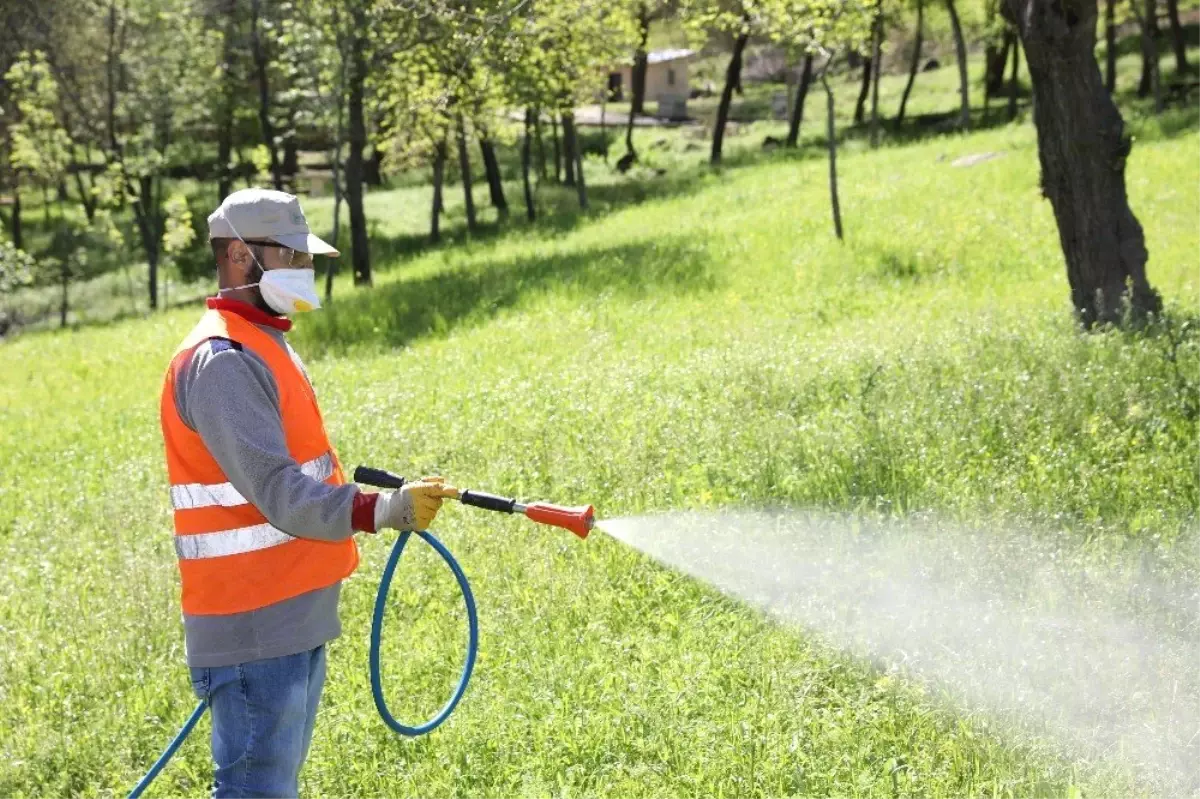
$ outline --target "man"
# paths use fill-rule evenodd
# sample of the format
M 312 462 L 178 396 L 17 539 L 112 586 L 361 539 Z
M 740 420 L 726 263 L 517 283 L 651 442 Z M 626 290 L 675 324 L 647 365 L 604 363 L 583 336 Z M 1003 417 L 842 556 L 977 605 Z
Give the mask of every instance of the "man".
M 248 189 L 229 195 L 207 221 L 221 289 L 194 330 L 185 338 L 169 365 L 160 404 L 180 571 L 187 659 L 195 692 L 211 706 L 215 797 L 298 795 L 298 774 L 307 752 L 325 676 L 325 644 L 341 633 L 337 611 L 340 583 L 359 563 L 354 532 L 426 529 L 446 496 L 457 494 L 439 478 L 428 478 L 388 494 L 365 493 L 348 483 L 327 436 L 313 389 L 301 362 L 284 337 L 292 325 L 286 314 L 318 308 L 312 255 L 338 256 L 337 250 L 311 233 L 296 197 L 279 191 Z

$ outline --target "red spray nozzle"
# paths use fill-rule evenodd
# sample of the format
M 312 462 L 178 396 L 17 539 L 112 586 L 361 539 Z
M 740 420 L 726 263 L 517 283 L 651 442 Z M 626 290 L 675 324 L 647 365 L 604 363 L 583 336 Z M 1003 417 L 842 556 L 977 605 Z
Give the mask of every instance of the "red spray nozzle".
M 585 540 L 595 523 L 594 510 L 592 506 L 567 507 L 540 502 L 527 505 L 524 511 L 526 516 L 533 521 L 560 527 L 570 531 Z
M 462 504 L 502 513 L 524 513 L 531 521 L 556 526 L 568 530 L 585 540 L 595 523 L 594 510 L 592 506 L 567 507 L 541 502 L 525 505 L 512 498 L 495 495 L 485 492 L 468 489 L 458 492 L 457 498 Z M 354 482 L 397 489 L 404 485 L 404 479 L 387 471 L 361 466 L 354 471 Z

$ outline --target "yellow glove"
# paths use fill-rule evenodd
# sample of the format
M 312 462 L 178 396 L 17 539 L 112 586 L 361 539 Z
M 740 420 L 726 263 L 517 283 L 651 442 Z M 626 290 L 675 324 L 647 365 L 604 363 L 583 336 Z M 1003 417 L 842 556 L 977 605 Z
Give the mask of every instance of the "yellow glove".
M 438 513 L 445 497 L 459 497 L 459 492 L 456 488 L 445 485 L 443 477 L 426 477 L 419 481 L 405 484 L 402 488 L 389 494 L 381 494 L 375 505 L 375 531 L 389 528 L 405 531 L 419 531 L 427 529 Z

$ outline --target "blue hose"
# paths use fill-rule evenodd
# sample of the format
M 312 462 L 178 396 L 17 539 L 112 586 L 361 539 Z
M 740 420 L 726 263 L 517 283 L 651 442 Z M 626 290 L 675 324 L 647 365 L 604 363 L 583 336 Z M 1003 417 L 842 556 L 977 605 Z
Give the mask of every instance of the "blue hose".
M 147 773 L 129 794 L 129 799 L 137 799 L 157 776 L 190 733 L 207 709 L 208 705 L 207 701 L 201 701 L 197 706 L 183 727 Z
M 413 727 L 403 725 L 394 718 L 387 706 L 383 694 L 381 680 L 380 647 L 386 600 L 395 569 L 410 536 L 410 532 L 402 532 L 395 543 L 381 579 L 375 602 L 370 637 L 369 668 L 374 702 L 380 716 L 391 729 L 400 734 L 412 737 L 431 732 L 447 719 L 464 694 L 473 670 L 478 647 L 478 623 L 474 599 L 468 582 L 458 563 L 442 543 L 426 531 L 418 531 L 419 535 L 444 559 L 456 578 L 463 596 L 468 616 L 469 637 L 466 660 L 458 683 L 450 699 L 438 714 L 423 724 Z
M 394 573 L 411 533 L 401 533 L 394 544 L 379 585 L 374 607 L 370 639 L 369 669 L 374 702 L 381 718 L 393 731 L 406 736 L 414 737 L 433 731 L 446 720 L 464 695 L 474 667 L 478 646 L 478 622 L 475 602 L 468 581 L 459 564 L 445 546 L 428 531 L 417 531 L 419 535 L 439 554 L 451 569 L 461 590 L 468 616 L 469 633 L 467 655 L 459 681 L 449 701 L 433 718 L 417 726 L 407 726 L 397 721 L 388 709 L 382 690 L 380 652 L 384 612 Z M 156 777 L 191 732 L 208 707 L 207 701 L 201 701 L 187 721 L 156 762 L 128 796 L 128 799 L 137 799 Z

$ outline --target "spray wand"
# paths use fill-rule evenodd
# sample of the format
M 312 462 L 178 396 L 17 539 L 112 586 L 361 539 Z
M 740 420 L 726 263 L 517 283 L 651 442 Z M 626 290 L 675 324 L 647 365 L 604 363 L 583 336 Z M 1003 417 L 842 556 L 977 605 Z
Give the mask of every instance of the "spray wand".
M 543 502 L 524 504 L 514 499 L 469 489 L 460 490 L 456 498 L 463 504 L 487 510 L 511 514 L 520 513 L 535 522 L 560 527 L 570 531 L 585 540 L 596 523 L 592 505 L 569 507 Z M 405 484 L 404 478 L 384 470 L 359 465 L 353 473 L 353 482 L 385 488 L 399 489 Z

